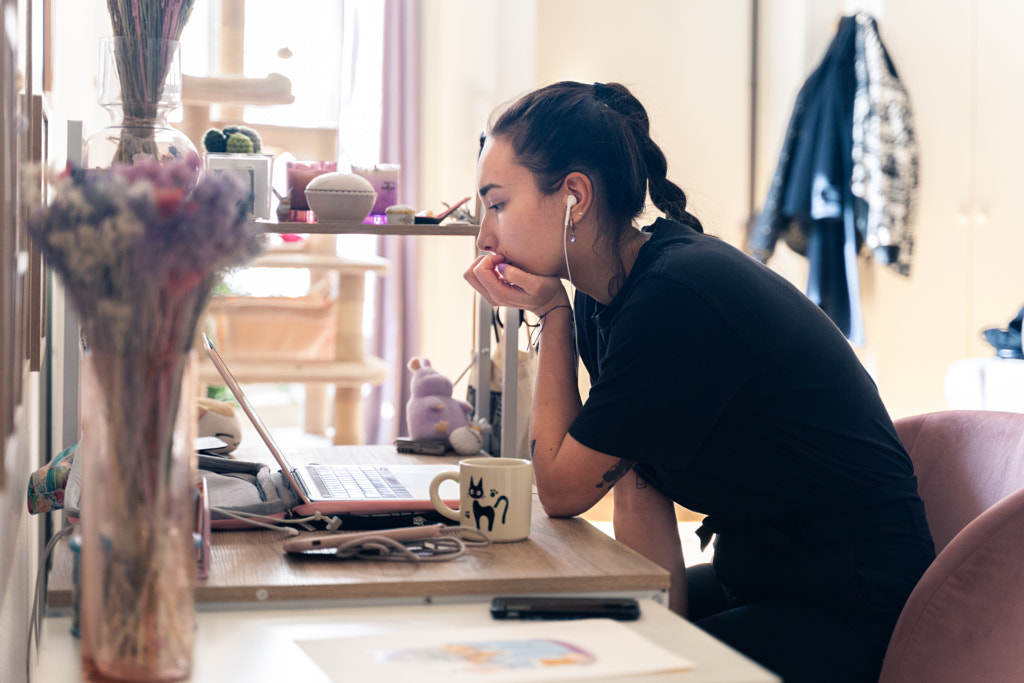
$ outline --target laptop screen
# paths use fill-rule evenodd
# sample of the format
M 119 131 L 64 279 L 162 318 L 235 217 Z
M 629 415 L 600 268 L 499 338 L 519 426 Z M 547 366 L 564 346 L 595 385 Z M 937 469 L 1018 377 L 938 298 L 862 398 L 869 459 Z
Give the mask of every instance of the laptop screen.
M 279 465 L 294 490 L 306 504 L 310 502 L 303 487 L 297 482 L 292 466 L 260 418 L 209 337 L 204 332 L 203 336 L 205 347 L 211 360 L 228 387 Z

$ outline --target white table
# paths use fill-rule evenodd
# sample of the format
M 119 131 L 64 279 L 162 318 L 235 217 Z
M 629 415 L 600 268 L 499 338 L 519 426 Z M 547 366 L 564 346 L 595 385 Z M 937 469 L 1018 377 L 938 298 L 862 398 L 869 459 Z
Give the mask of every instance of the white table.
M 489 617 L 488 602 L 470 602 L 362 607 L 201 611 L 198 615 L 193 679 L 194 683 L 249 683 L 295 681 L 306 683 L 330 683 L 326 673 L 294 642 L 298 639 L 347 637 L 393 632 L 399 644 L 401 631 L 471 627 L 483 629 L 496 623 Z M 635 622 L 622 622 L 645 638 L 695 663 L 689 671 L 641 677 L 643 682 L 763 683 L 776 682 L 780 679 L 652 600 L 641 600 L 642 618 Z M 45 620 L 40 653 L 32 681 L 81 681 L 78 640 L 70 635 L 70 617 L 50 617 Z M 600 679 L 611 682 L 625 679 Z

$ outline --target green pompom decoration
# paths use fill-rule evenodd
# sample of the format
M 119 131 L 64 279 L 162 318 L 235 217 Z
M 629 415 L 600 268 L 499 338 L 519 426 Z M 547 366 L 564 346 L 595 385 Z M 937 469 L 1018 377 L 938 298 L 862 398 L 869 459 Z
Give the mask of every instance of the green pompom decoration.
M 236 126 L 228 126 L 223 129 L 223 133 L 229 137 L 233 134 L 240 133 L 246 136 L 252 141 L 253 149 L 252 153 L 257 154 L 261 152 L 262 144 L 261 138 L 257 131 L 249 127 L 243 126 Z
M 253 129 L 248 127 L 232 125 L 220 130 L 213 128 L 209 129 L 203 136 L 203 148 L 208 153 L 256 154 L 261 152 L 262 146 L 260 135 Z
M 227 139 L 226 148 L 227 153 L 236 154 L 254 154 L 254 146 L 252 140 L 242 132 L 232 133 Z
M 203 135 L 203 148 L 208 153 L 225 153 L 227 150 L 227 136 L 223 133 L 215 128 L 211 128 Z

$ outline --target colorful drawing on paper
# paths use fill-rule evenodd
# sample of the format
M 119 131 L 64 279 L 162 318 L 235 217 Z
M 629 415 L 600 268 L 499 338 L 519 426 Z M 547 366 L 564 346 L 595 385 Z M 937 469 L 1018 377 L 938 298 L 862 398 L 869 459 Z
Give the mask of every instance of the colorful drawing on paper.
M 315 639 L 302 639 L 296 641 L 333 683 L 392 683 L 404 680 L 416 681 L 435 680 L 451 683 L 548 683 L 597 679 L 617 676 L 632 680 L 641 675 L 691 669 L 691 662 L 658 646 L 619 622 L 608 619 L 587 619 L 558 622 L 517 622 L 494 624 L 477 616 L 473 626 L 446 628 L 443 620 L 435 627 L 425 627 L 422 621 L 414 627 L 350 636 L 338 635 Z M 448 606 L 434 606 L 443 613 Z
M 548 669 L 592 665 L 597 659 L 595 655 L 568 642 L 553 639 L 531 638 L 519 640 L 513 639 L 451 642 L 435 646 L 377 651 L 376 661 L 384 663 L 419 664 L 444 664 L 464 672 L 471 670 L 483 672 L 501 672 Z

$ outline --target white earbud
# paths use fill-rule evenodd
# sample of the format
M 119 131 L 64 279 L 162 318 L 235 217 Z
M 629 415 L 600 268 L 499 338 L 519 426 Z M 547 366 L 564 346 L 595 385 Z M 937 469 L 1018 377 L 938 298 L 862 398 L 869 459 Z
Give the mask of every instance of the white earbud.
M 578 200 L 575 196 L 570 194 L 566 200 L 566 210 L 563 228 L 564 231 L 568 228 L 570 217 L 572 207 L 576 205 Z

